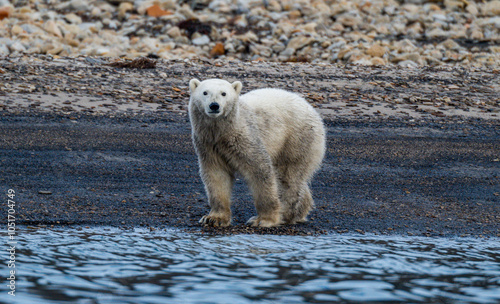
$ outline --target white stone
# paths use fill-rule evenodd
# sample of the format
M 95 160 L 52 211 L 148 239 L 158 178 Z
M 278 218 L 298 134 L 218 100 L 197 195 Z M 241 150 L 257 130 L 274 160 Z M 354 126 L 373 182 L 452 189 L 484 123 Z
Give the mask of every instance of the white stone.
M 287 48 L 294 49 L 292 50 L 297 50 L 302 48 L 316 40 L 313 37 L 299 36 L 291 39 L 290 40 L 287 45 Z
M 21 53 L 26 52 L 26 49 L 24 45 L 19 41 L 14 41 L 13 43 L 9 45 L 9 48 L 11 52 L 19 52 Z
M 482 8 L 483 14 L 484 14 L 488 16 L 500 16 L 500 1 L 498 0 L 494 0 L 496 1 L 486 1 L 486 2 L 483 6 L 483 10 Z
M 206 35 L 203 35 L 197 38 L 191 40 L 194 45 L 205 45 L 209 43 L 210 42 L 210 38 Z
M 295 53 L 295 49 L 291 48 L 287 48 L 279 54 L 282 56 L 288 57 L 291 56 Z
M 77 15 L 73 13 L 72 13 L 65 15 L 64 19 L 70 23 L 75 24 L 81 24 L 82 22 L 82 18 Z
M 409 60 L 404 60 L 406 61 L 402 61 L 398 63 L 399 66 L 407 68 L 414 68 L 418 67 L 418 64 L 416 62 Z
M 100 56 L 105 56 L 105 55 L 109 54 L 110 50 L 111 49 L 107 48 L 101 47 L 103 48 L 97 48 L 95 52 L 95 55 Z
M 181 36 L 181 32 L 179 28 L 180 27 L 175 26 L 171 28 L 166 32 L 171 38 L 176 38 L 180 36 Z
M 0 55 L 9 55 L 10 53 L 10 51 L 6 44 L 4 44 L 0 42 Z

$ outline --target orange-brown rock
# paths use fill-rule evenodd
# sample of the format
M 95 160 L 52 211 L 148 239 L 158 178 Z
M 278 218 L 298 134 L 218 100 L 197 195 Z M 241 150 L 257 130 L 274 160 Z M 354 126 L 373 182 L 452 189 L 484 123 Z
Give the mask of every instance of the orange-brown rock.
M 212 57 L 220 56 L 225 54 L 225 49 L 223 44 L 219 42 L 213 48 L 210 53 Z
M 147 8 L 146 13 L 151 17 L 160 17 L 173 14 L 171 13 L 173 12 L 163 10 L 158 4 L 155 4 Z
M 11 12 L 11 8 L 7 7 L 4 7 L 0 8 L 0 20 L 2 20 L 9 17 Z

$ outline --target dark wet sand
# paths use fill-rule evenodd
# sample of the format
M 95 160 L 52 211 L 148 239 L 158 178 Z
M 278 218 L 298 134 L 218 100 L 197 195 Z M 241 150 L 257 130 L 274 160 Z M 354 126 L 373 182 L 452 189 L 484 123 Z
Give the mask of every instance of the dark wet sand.
M 311 184 L 316 205 L 308 223 L 267 229 L 251 228 L 243 225 L 255 212 L 251 197 L 244 183 L 238 179 L 233 194 L 233 226 L 228 228 L 201 228 L 198 219 L 209 211 L 190 138 L 189 122 L 185 115 L 168 113 L 133 116 L 119 115 L 114 117 L 79 114 L 66 115 L 38 112 L 12 114 L 5 111 L 0 114 L 0 183 L 3 194 L 10 188 L 16 191 L 17 224 L 33 226 L 69 225 L 98 226 L 108 225 L 122 227 L 149 226 L 153 229 L 173 227 L 203 232 L 228 233 L 315 234 L 331 232 L 463 236 L 500 236 L 500 126 L 498 120 L 465 119 L 461 120 L 430 120 L 410 122 L 404 119 L 381 119 L 326 118 L 328 147 L 323 165 Z

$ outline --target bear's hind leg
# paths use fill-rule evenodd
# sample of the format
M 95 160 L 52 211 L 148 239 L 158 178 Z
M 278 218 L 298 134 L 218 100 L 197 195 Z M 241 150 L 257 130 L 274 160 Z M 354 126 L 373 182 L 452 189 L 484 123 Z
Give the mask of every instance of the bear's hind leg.
M 297 223 L 302 223 L 307 221 L 307 216 L 308 214 L 314 206 L 314 202 L 308 185 L 306 182 L 305 184 L 303 184 L 300 192 L 299 193 L 299 202 L 295 205 L 294 212 L 294 217 L 292 222 Z
M 307 216 L 313 207 L 314 204 L 308 183 L 311 169 L 309 168 L 307 163 L 299 162 L 294 163 L 286 162 L 278 167 L 280 186 L 280 199 L 283 205 L 282 212 L 282 218 L 285 224 L 294 224 L 298 222 L 303 222 L 307 221 Z
M 280 198 L 283 204 L 282 216 L 283 220 L 286 224 L 292 224 L 306 222 L 308 213 L 310 212 L 314 205 L 311 193 L 308 185 L 304 182 L 301 184 L 292 184 L 292 185 L 283 182 L 281 189 L 281 196 Z
M 273 227 L 281 224 L 281 203 L 278 194 L 278 188 L 274 174 L 271 173 L 269 177 L 261 176 L 253 176 L 249 178 L 249 185 L 252 191 L 255 202 L 255 205 L 258 215 L 251 218 L 246 223 L 252 226 L 267 227 Z
M 284 223 L 288 224 L 292 224 L 295 217 L 295 212 L 296 206 L 299 202 L 299 188 L 294 185 L 283 179 L 280 179 L 280 199 L 282 203 L 282 219 Z

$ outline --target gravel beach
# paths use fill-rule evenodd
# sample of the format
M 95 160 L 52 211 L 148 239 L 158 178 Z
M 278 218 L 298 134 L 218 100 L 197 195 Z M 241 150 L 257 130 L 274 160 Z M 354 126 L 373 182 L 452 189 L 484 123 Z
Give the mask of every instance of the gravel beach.
M 0 0 L 0 181 L 5 194 L 9 188 L 16 192 L 17 223 L 40 228 L 55 225 L 139 227 L 154 229 L 172 227 L 209 233 L 259 233 L 284 234 L 359 233 L 464 236 L 500 236 L 500 1 L 393 1 L 389 0 L 357 1 L 167 1 L 85 1 L 12 1 Z M 257 230 L 243 225 L 255 212 L 249 191 L 240 179 L 235 183 L 232 228 L 199 227 L 198 219 L 209 211 L 191 141 L 187 109 L 189 96 L 188 81 L 192 79 L 220 78 L 243 81 L 243 92 L 270 86 L 299 93 L 321 113 L 327 127 L 327 153 L 322 167 L 311 184 L 316 207 L 306 224 Z
M 175 227 L 210 233 L 244 233 L 311 234 L 339 232 L 390 234 L 477 236 L 500 236 L 499 144 L 500 140 L 498 70 L 489 68 L 424 67 L 420 68 L 376 67 L 294 63 L 194 61 L 154 61 L 155 68 L 143 69 L 110 66 L 106 58 L 55 58 L 43 55 L 0 59 L 0 103 L 2 107 L 0 123 L 1 184 L 17 192 L 18 223 L 33 226 L 70 225 L 109 225 L 121 227 L 148 226 L 152 229 Z M 322 168 L 311 184 L 316 206 L 307 224 L 267 229 L 256 229 L 245 226 L 245 221 L 255 213 L 251 197 L 244 183 L 238 179 L 234 193 L 233 227 L 220 229 L 199 227 L 198 219 L 209 211 L 190 138 L 190 128 L 186 110 L 188 99 L 188 82 L 193 76 L 202 79 L 214 77 L 243 81 L 245 91 L 266 86 L 279 87 L 300 93 L 322 113 L 328 130 L 327 154 Z
M 165 59 L 219 58 L 225 60 L 259 60 L 280 62 L 349 63 L 380 66 L 391 64 L 403 67 L 432 66 L 444 64 L 466 66 L 498 66 L 500 59 L 500 1 L 474 1 L 456 0 L 434 1 L 417 0 L 407 1 L 383 0 L 357 1 L 287 0 L 205 1 L 142 0 L 128 1 L 121 0 L 97 1 L 82 0 L 60 1 L 46 1 L 30 0 L 16 1 L 0 0 L 0 55 L 39 54 L 58 56 L 79 56 L 134 57 L 147 56 Z

